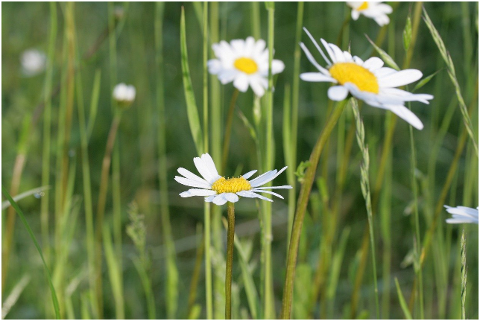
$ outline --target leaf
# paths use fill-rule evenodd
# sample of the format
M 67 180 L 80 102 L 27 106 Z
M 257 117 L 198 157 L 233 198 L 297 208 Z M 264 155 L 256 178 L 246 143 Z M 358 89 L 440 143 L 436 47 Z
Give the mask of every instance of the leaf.
M 408 308 L 408 306 L 405 300 L 398 282 L 398 280 L 399 279 L 395 278 L 395 282 L 400 303 L 402 309 L 407 319 L 412 319 L 412 317 Z
M 412 91 L 413 92 L 414 92 L 422 87 L 428 83 L 437 73 L 441 71 L 441 69 L 424 78 L 420 81 L 417 84 Z
M 41 194 L 45 194 L 43 192 L 51 188 L 51 186 L 47 185 L 48 186 L 44 186 L 33 189 L 30 190 L 15 196 L 13 199 L 13 200 L 18 202 L 20 200 L 31 195 L 37 194 L 41 196 L 44 196 Z M 8 200 L 3 202 L 2 203 L 2 210 L 4 210 L 10 206 L 10 202 Z
M 393 59 L 382 49 L 380 48 L 366 35 L 366 37 L 378 53 L 384 62 L 391 67 L 397 70 L 401 70 L 400 69 Z
M 186 40 L 186 36 L 185 17 L 184 8 L 182 7 L 181 13 L 180 30 L 181 61 L 183 80 L 185 96 L 187 108 L 187 112 L 189 124 L 197 151 L 198 155 L 202 154 L 204 145 L 203 142 L 202 131 L 196 102 L 191 79 L 190 74 L 188 63 L 188 57 Z
M 16 202 L 12 198 L 5 187 L 2 184 L 2 192 L 7 199 L 13 207 L 19 216 L 28 232 L 28 233 L 41 257 L 47 276 L 51 293 L 55 314 L 57 319 L 60 319 L 59 305 L 55 289 L 52 282 L 52 278 L 50 272 L 46 263 L 41 249 L 23 213 Z

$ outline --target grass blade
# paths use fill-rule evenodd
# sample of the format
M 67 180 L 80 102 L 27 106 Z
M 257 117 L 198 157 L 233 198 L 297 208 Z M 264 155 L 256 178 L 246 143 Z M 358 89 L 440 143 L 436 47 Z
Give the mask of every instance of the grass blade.
M 399 279 L 395 278 L 395 282 L 398 296 L 402 310 L 404 313 L 406 318 L 408 319 L 412 319 L 412 317 L 408 308 L 408 306 L 405 300 L 398 282 L 398 280 Z
M 192 84 L 188 62 L 188 57 L 186 39 L 185 12 L 184 7 L 182 7 L 180 25 L 180 35 L 181 57 L 181 62 L 184 88 L 187 110 L 189 124 L 196 147 L 198 155 L 202 154 L 204 146 L 199 115 Z
M 52 278 L 50 272 L 46 263 L 41 249 L 23 213 L 16 202 L 12 198 L 5 187 L 4 187 L 2 183 L 2 192 L 7 199 L 12 205 L 12 206 L 19 216 L 28 232 L 36 248 L 40 255 L 46 271 L 50 289 L 56 318 L 59 319 L 60 317 L 59 305 L 55 289 L 52 282 Z

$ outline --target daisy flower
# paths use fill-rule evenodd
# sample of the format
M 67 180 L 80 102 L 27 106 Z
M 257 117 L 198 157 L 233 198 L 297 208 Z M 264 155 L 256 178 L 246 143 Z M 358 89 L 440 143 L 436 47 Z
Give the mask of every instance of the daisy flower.
M 233 85 L 241 92 L 246 92 L 249 86 L 250 86 L 256 95 L 260 97 L 264 95 L 265 91 L 268 87 L 268 67 L 269 51 L 265 48 L 266 44 L 264 40 L 255 41 L 253 37 L 249 37 L 245 40 L 238 39 L 230 41 L 230 44 L 225 41 L 212 45 L 214 53 L 217 59 L 212 59 L 208 61 L 208 68 L 210 73 L 216 75 L 222 84 L 226 84 L 233 81 Z M 272 62 L 272 73 L 277 74 L 283 71 L 285 66 L 282 61 L 274 59 Z
M 284 171 L 288 167 L 286 166 L 279 171 L 273 170 L 267 172 L 251 180 L 247 180 L 258 171 L 253 170 L 237 178 L 226 178 L 219 175 L 215 165 L 210 155 L 207 153 L 199 157 L 194 157 L 194 163 L 202 178 L 184 168 L 178 168 L 178 173 L 183 176 L 176 176 L 175 180 L 182 185 L 195 187 L 179 194 L 181 197 L 204 196 L 206 202 L 212 202 L 217 205 L 224 205 L 227 201 L 234 203 L 238 201 L 239 197 L 256 198 L 272 202 L 272 200 L 257 193 L 265 193 L 273 195 L 283 199 L 281 195 L 265 189 L 292 189 L 290 185 L 266 187 L 261 186 L 271 181 Z
M 352 8 L 351 16 L 353 20 L 357 20 L 361 14 L 369 18 L 373 19 L 381 26 L 388 24 L 390 20 L 387 14 L 392 13 L 392 7 L 386 4 L 379 2 L 347 2 L 347 5 Z
M 300 44 L 308 59 L 320 71 L 303 73 L 299 76 L 303 81 L 318 82 L 331 82 L 338 85 L 329 88 L 328 96 L 331 100 L 338 101 L 344 100 L 349 93 L 355 97 L 362 100 L 371 106 L 391 111 L 417 129 L 422 129 L 423 125 L 417 116 L 404 106 L 405 101 L 417 101 L 428 104 L 428 100 L 433 99 L 433 95 L 425 94 L 413 94 L 394 87 L 403 86 L 416 81 L 422 77 L 422 73 L 415 69 L 410 69 L 399 71 L 383 66 L 384 62 L 379 57 L 372 57 L 364 61 L 356 56 L 352 56 L 349 52 L 340 50 L 337 46 L 320 39 L 328 54 L 328 58 L 309 32 L 304 29 L 317 48 L 327 64 L 326 68 L 320 66 L 303 43 Z
M 478 214 L 478 207 L 475 209 L 467 207 L 462 206 L 452 207 L 445 205 L 444 206 L 448 213 L 452 214 L 453 217 L 446 220 L 446 222 L 451 224 L 468 223 L 473 223 L 477 224 L 479 223 Z
M 30 49 L 23 52 L 20 58 L 21 65 L 23 74 L 28 77 L 34 76 L 44 71 L 46 67 L 46 63 L 47 59 L 46 55 L 42 51 L 35 49 Z
M 120 83 L 115 86 L 113 92 L 113 97 L 119 104 L 123 106 L 127 106 L 131 104 L 134 100 L 136 95 L 136 91 L 134 86 L 132 85 L 127 85 L 124 83 Z

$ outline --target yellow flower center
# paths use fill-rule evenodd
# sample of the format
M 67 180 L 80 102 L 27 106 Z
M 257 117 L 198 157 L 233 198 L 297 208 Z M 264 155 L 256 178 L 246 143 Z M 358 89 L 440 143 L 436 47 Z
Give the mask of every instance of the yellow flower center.
M 368 6 L 368 2 L 364 2 L 356 9 L 359 11 L 365 10 L 367 9 L 369 5 Z
M 252 59 L 250 58 L 242 57 L 235 60 L 234 65 L 236 69 L 243 72 L 247 74 L 252 74 L 258 71 L 258 66 L 256 62 Z
M 251 186 L 249 182 L 244 178 L 243 177 L 226 179 L 223 176 L 216 181 L 214 183 L 211 187 L 211 189 L 215 191 L 219 194 L 224 193 L 235 193 L 241 191 L 246 191 L 251 190 Z
M 342 85 L 348 82 L 356 85 L 359 90 L 373 93 L 378 94 L 379 90 L 379 87 L 377 79 L 375 75 L 365 68 L 354 63 L 335 63 L 329 70 L 331 76 L 335 79 Z

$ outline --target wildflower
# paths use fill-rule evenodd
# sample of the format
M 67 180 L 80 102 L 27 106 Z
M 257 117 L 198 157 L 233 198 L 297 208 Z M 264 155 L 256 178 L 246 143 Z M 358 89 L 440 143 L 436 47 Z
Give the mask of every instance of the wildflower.
M 122 83 L 115 85 L 113 92 L 113 98 L 118 102 L 121 107 L 126 107 L 128 106 L 134 101 L 136 93 L 135 87 L 132 85 L 127 85 L 123 83 Z
M 320 66 L 303 43 L 299 44 L 309 60 L 320 72 L 313 72 L 301 73 L 300 78 L 305 81 L 316 82 L 331 82 L 339 85 L 329 87 L 328 96 L 331 100 L 340 101 L 346 98 L 349 93 L 355 97 L 374 107 L 390 110 L 417 129 L 422 129 L 423 125 L 416 115 L 403 105 L 405 101 L 419 101 L 426 104 L 434 96 L 427 94 L 413 94 L 395 87 L 409 84 L 421 78 L 422 74 L 419 70 L 411 69 L 399 71 L 383 66 L 384 62 L 379 57 L 372 57 L 364 61 L 356 56 L 352 56 L 349 52 L 340 50 L 336 45 L 327 43 L 324 39 L 320 39 L 330 58 L 329 60 L 308 30 L 304 29 L 328 64 L 327 68 Z
M 388 24 L 390 20 L 387 14 L 392 13 L 392 7 L 386 4 L 379 2 L 347 2 L 347 5 L 352 8 L 351 16 L 353 20 L 357 20 L 361 14 L 376 21 L 378 25 L 382 26 Z
M 238 39 L 232 40 L 229 45 L 225 40 L 212 46 L 214 52 L 217 59 L 212 59 L 208 61 L 208 67 L 211 74 L 217 75 L 222 84 L 226 84 L 233 81 L 233 85 L 241 92 L 246 92 L 249 85 L 256 95 L 260 97 L 264 95 L 265 91 L 268 87 L 268 83 L 267 79 L 268 73 L 268 66 L 269 54 L 268 49 L 265 49 L 265 41 L 261 40 L 255 41 L 253 37 L 249 37 L 245 40 Z M 276 74 L 284 71 L 284 62 L 274 59 L 272 62 L 272 73 Z
M 256 193 L 265 193 L 273 195 L 283 199 L 283 196 L 265 189 L 292 189 L 290 185 L 267 187 L 259 187 L 271 181 L 284 171 L 288 167 L 286 166 L 279 171 L 273 170 L 267 172 L 249 181 L 248 179 L 258 171 L 253 170 L 237 178 L 226 178 L 219 175 L 215 165 L 210 155 L 207 153 L 199 157 L 194 158 L 195 165 L 202 178 L 183 168 L 178 168 L 178 173 L 184 176 L 176 176 L 175 180 L 179 183 L 186 186 L 195 187 L 179 194 L 181 197 L 204 196 L 206 202 L 212 202 L 217 205 L 224 205 L 227 201 L 234 203 L 238 201 L 239 197 L 256 198 L 272 202 L 272 200 Z
M 23 52 L 20 58 L 22 68 L 22 72 L 25 76 L 29 77 L 34 76 L 44 71 L 46 66 L 46 56 L 43 52 L 36 49 L 30 49 Z
M 446 222 L 451 224 L 468 223 L 473 223 L 477 224 L 479 223 L 478 214 L 478 206 L 477 209 L 462 206 L 452 207 L 445 205 L 444 206 L 448 213 L 452 214 L 453 217 L 446 220 Z

